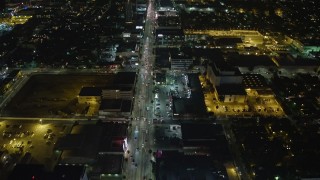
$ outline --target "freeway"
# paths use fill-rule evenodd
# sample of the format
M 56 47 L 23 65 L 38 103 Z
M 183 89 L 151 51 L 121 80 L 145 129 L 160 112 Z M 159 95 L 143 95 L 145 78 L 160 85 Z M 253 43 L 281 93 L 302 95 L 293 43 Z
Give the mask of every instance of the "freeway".
M 135 100 L 134 108 L 132 115 L 133 120 L 132 123 L 131 130 L 129 130 L 128 145 L 128 151 L 124 154 L 128 159 L 127 163 L 124 167 L 124 174 L 130 179 L 155 179 L 152 170 L 152 163 L 151 165 L 152 153 L 149 151 L 154 151 L 153 142 L 153 125 L 152 121 L 153 117 L 152 105 L 151 101 L 152 101 L 153 76 L 153 66 L 154 62 L 153 47 L 154 38 L 152 34 L 153 27 L 155 20 L 155 14 L 153 1 L 149 1 L 147 11 L 147 16 L 145 25 L 145 29 L 141 51 L 142 56 L 140 58 L 140 68 L 137 77 Z

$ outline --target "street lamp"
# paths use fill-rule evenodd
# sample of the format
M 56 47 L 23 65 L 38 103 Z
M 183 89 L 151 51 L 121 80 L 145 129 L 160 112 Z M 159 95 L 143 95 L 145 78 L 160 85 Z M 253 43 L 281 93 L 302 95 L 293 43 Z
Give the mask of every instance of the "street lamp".
M 42 119 L 41 120 L 40 118 L 39 123 L 42 124 Z

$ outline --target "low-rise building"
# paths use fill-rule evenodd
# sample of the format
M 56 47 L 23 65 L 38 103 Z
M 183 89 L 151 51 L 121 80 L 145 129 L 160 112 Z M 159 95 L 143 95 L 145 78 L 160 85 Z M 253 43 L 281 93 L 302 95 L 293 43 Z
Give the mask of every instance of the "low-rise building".
M 216 49 L 217 48 L 226 50 L 224 49 L 234 49 L 234 50 L 241 46 L 242 46 L 243 42 L 241 38 L 229 37 L 231 38 L 219 38 L 214 41 Z
M 244 74 L 243 77 L 243 85 L 246 90 L 249 94 L 247 95 L 258 96 L 274 96 L 274 94 L 270 87 L 267 84 L 265 79 L 262 75 L 258 74 Z
M 40 164 L 17 164 L 14 168 L 8 179 L 12 180 L 29 179 L 49 179 L 47 180 L 54 179 L 67 179 L 71 180 L 75 179 L 80 180 L 88 180 L 88 176 L 87 169 L 84 165 L 56 165 L 53 170 L 47 170 L 44 165 Z
M 83 87 L 80 92 L 78 96 L 78 102 L 81 104 L 96 104 L 101 102 L 101 97 L 102 93 L 101 88 L 97 87 Z
M 156 54 L 155 61 L 155 66 L 160 69 L 165 70 L 169 70 L 171 66 L 170 62 L 169 61 L 170 54 L 178 53 L 179 52 L 178 48 L 155 48 L 155 56 Z
M 289 44 L 300 52 L 303 53 L 307 54 L 311 52 L 320 52 L 320 45 L 318 41 L 316 40 L 311 40 L 305 41 L 307 40 L 301 41 L 297 39 L 294 39 L 287 36 L 286 35 L 286 40 Z
M 123 152 L 127 150 L 127 142 L 126 138 L 127 134 L 127 124 L 123 123 L 98 123 L 96 124 L 85 124 L 87 125 L 79 124 L 74 126 L 69 134 L 63 137 L 59 138 L 55 145 L 54 150 L 61 153 L 59 164 L 73 164 L 77 165 L 82 164 L 86 164 L 90 166 L 94 171 L 90 173 L 90 178 L 103 176 L 105 174 L 110 174 L 110 176 L 117 176 L 121 175 L 122 170 L 123 158 Z
M 183 148 L 184 154 L 191 155 L 207 155 L 213 157 L 219 158 L 220 160 L 227 161 L 231 159 L 231 155 L 229 151 L 228 146 L 227 140 L 223 132 L 223 126 L 216 124 L 209 123 L 211 124 L 205 123 L 181 123 L 181 129 L 183 144 Z

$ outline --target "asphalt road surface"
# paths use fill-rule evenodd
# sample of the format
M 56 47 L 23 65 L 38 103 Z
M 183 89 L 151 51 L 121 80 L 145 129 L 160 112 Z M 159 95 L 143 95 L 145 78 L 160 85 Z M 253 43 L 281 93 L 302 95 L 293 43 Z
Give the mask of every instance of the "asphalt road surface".
M 154 62 L 153 47 L 154 37 L 152 33 L 154 26 L 155 19 L 154 2 L 149 0 L 148 4 L 144 35 L 142 42 L 141 50 L 140 67 L 137 75 L 136 92 L 135 97 L 135 101 L 132 118 L 133 118 L 131 129 L 129 132 L 128 143 L 128 147 L 129 153 L 124 153 L 128 160 L 125 165 L 124 173 L 128 179 L 134 179 L 138 180 L 147 179 L 155 179 L 152 170 L 152 162 L 151 164 L 152 154 L 148 151 L 155 151 L 154 146 L 154 140 L 153 136 L 154 131 L 153 124 L 153 108 L 151 102 L 153 98 L 152 88 L 153 90 L 153 68 Z

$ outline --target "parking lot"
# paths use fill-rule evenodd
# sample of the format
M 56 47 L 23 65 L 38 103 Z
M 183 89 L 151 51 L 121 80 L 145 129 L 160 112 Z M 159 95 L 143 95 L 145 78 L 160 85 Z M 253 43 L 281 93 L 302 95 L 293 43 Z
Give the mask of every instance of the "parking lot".
M 54 152 L 53 149 L 56 142 L 59 137 L 63 136 L 70 131 L 71 125 L 46 123 L 41 121 L 0 121 L 0 145 L 1 143 L 0 151 L 4 152 L 4 153 L 0 162 L 0 179 L 6 176 L 6 172 L 11 169 L 17 163 L 34 163 L 45 164 L 48 168 L 52 168 L 55 164 L 58 159 L 60 154 L 58 152 Z
M 113 79 L 111 75 L 97 75 L 75 74 L 55 75 L 46 74 L 42 75 L 33 75 L 26 84 L 16 95 L 1 112 L 1 116 L 30 117 L 52 117 L 56 116 L 63 117 L 71 117 L 77 114 L 82 115 L 86 114 L 86 109 L 88 109 L 88 105 L 83 105 L 78 103 L 77 97 L 82 87 L 104 86 Z
M 172 106 L 172 99 L 173 97 L 180 98 L 190 98 L 191 94 L 191 90 L 188 86 L 188 78 L 186 74 L 180 73 L 171 73 L 166 75 L 166 83 L 163 85 L 159 85 L 155 86 L 154 93 L 154 113 L 157 118 L 156 123 L 158 119 L 160 122 L 164 119 L 171 119 L 173 115 Z

